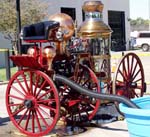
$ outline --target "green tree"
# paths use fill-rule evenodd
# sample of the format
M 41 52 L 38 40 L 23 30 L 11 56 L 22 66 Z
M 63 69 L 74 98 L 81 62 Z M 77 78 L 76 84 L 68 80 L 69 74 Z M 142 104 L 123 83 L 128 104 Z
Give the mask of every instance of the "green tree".
M 149 20 L 148 19 L 146 20 L 140 17 L 138 18 L 133 20 L 133 19 L 130 20 L 131 30 L 143 30 L 147 29 L 148 31 L 149 27 L 148 29 L 149 24 Z
M 131 19 L 130 24 L 133 25 L 147 25 L 149 22 L 148 18 L 147 20 L 144 20 L 144 19 L 140 17 L 134 20 Z
M 17 24 L 16 9 L 16 0 L 0 0 L 0 31 L 3 35 L 4 33 L 4 38 L 5 38 L 11 41 L 13 50 L 15 51 L 15 54 L 17 54 L 16 46 L 17 36 L 17 31 L 16 33 L 17 28 Z M 20 0 L 21 18 L 21 24 L 22 26 L 30 24 L 37 22 L 39 22 L 44 19 L 47 15 L 48 3 L 44 2 L 41 0 Z

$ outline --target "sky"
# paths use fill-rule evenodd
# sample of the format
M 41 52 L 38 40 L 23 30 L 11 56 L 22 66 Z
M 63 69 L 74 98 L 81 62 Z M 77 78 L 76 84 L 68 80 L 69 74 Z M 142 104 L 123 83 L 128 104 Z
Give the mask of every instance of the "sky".
M 130 17 L 131 19 L 135 19 L 139 17 L 142 17 L 144 19 L 149 19 L 150 17 L 150 0 L 129 0 L 130 2 Z

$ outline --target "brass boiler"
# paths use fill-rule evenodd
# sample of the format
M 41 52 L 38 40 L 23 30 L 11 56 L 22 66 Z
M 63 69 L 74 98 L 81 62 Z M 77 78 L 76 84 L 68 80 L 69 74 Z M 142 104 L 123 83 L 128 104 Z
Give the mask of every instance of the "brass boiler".
M 105 82 L 109 82 L 111 79 L 111 75 L 110 56 L 110 39 L 112 30 L 111 30 L 109 26 L 104 23 L 102 19 L 102 13 L 104 5 L 100 2 L 102 1 L 87 1 L 83 4 L 82 8 L 85 14 L 85 20 L 78 28 L 77 33 L 78 37 L 86 39 L 90 40 L 89 41 L 88 49 L 93 49 L 89 52 L 91 52 L 93 60 L 94 60 L 94 71 L 97 75 L 100 80 L 101 81 Z M 103 73 L 104 75 L 102 76 L 101 74 Z
M 62 41 L 58 41 L 56 44 L 56 52 L 57 54 L 61 54 L 61 55 L 65 53 L 65 48 L 67 40 L 68 40 L 73 36 L 74 32 L 74 23 L 72 19 L 69 15 L 62 13 L 58 13 L 56 14 L 55 14 L 49 17 L 49 20 L 53 20 L 58 22 L 60 23 L 60 27 L 59 29 L 62 33 L 63 31 L 63 39 Z

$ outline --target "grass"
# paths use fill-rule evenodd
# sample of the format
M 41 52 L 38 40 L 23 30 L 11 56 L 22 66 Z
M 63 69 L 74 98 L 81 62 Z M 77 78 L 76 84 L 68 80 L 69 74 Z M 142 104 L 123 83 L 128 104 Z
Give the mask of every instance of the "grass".
M 6 68 L 0 68 L 0 81 L 6 81 L 7 80 L 6 75 Z M 16 67 L 12 67 L 11 70 L 10 74 L 11 72 L 11 76 L 15 73 L 17 72 L 18 68 Z

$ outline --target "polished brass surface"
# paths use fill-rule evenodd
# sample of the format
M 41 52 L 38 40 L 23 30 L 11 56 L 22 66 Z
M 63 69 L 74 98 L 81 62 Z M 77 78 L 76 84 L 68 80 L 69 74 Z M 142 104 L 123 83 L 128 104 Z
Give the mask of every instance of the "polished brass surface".
M 43 57 L 47 60 L 48 70 L 51 70 L 53 58 L 55 57 L 56 53 L 55 48 L 51 46 L 46 46 L 43 50 Z
M 56 54 L 55 49 L 55 48 L 51 46 L 47 46 L 43 49 L 43 53 L 44 57 L 51 58 L 55 57 Z
M 59 13 L 55 14 L 51 16 L 50 16 L 48 20 L 52 20 L 56 21 L 60 23 L 60 27 L 63 32 L 65 32 L 64 37 L 63 35 L 63 40 L 67 40 L 71 38 L 71 37 L 74 33 L 74 24 L 73 20 L 69 15 L 62 13 Z
M 78 36 L 83 37 L 94 37 L 92 38 L 96 37 L 94 38 L 99 37 L 109 37 L 111 32 L 112 32 L 109 26 L 104 23 L 103 21 L 94 19 L 90 19 L 92 20 L 87 20 L 81 24 L 81 25 L 78 29 Z
M 88 2 L 84 2 L 84 3 L 83 7 L 82 7 L 85 13 L 85 15 L 88 15 L 89 13 L 89 18 L 85 18 L 87 19 L 79 26 L 77 33 L 78 31 L 78 36 L 81 37 L 91 38 L 104 37 L 102 38 L 107 37 L 107 38 L 110 37 L 111 32 L 112 32 L 111 28 L 102 21 L 102 16 L 98 16 L 95 14 L 101 13 L 103 9 L 103 3 L 102 5 L 101 1 L 86 1 Z M 90 15 L 93 14 L 93 16 Z
M 57 55 L 61 55 L 65 53 L 65 50 L 66 44 L 62 42 L 56 42 L 56 53 Z
M 102 5 L 101 1 L 88 1 L 84 2 L 84 5 L 82 7 L 83 11 L 86 12 L 94 12 L 95 11 L 102 12 L 103 8 L 103 3 Z
M 30 47 L 27 51 L 27 53 L 29 56 L 36 57 L 39 55 L 39 48 L 37 47 Z
M 88 1 L 83 3 L 85 4 L 82 6 L 83 10 L 85 13 L 85 20 L 78 28 L 77 33 L 78 37 L 88 39 L 91 41 L 89 47 L 92 47 L 92 56 L 94 63 L 94 72 L 96 73 L 97 77 L 100 81 L 106 83 L 104 82 L 109 83 L 111 79 L 110 56 L 110 41 L 109 41 L 112 31 L 110 27 L 106 24 L 103 22 L 102 15 L 103 6 L 105 6 L 100 2 L 102 1 Z M 106 40 L 108 40 L 108 42 L 106 45 Z M 92 40 L 96 40 L 94 41 L 92 43 Z M 102 75 L 103 73 L 103 77 Z
M 111 56 L 109 55 L 96 55 L 92 56 L 95 63 L 95 69 L 94 67 L 95 71 L 96 72 L 100 73 L 101 72 L 105 72 L 106 76 L 105 74 L 105 77 L 101 77 L 101 81 L 105 82 L 106 81 L 111 80 L 111 69 L 110 71 L 111 67 L 110 69 L 111 65 L 110 62 L 111 64 L 110 60 Z M 99 67 L 97 68 L 96 69 L 96 65 L 98 62 Z

